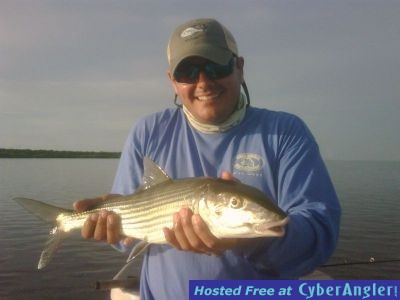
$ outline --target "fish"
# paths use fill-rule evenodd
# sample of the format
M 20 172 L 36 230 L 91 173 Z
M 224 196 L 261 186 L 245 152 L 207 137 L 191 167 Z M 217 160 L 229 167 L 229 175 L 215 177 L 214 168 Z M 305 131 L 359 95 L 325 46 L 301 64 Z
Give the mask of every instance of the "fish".
M 164 227 L 173 228 L 173 214 L 185 207 L 200 215 L 213 235 L 218 238 L 245 238 L 268 237 L 282 237 L 285 233 L 285 227 L 288 222 L 288 215 L 280 208 L 266 195 L 258 189 L 235 180 L 225 180 L 220 178 L 206 177 L 191 177 L 173 180 L 153 161 L 145 156 L 143 162 L 144 170 L 143 183 L 137 191 L 131 195 L 119 196 L 103 202 L 89 210 L 80 212 L 55 206 L 36 200 L 20 197 L 12 199 L 33 214 L 45 221 L 53 224 L 52 228 L 39 260 L 38 269 L 42 269 L 48 265 L 61 244 L 68 236 L 71 231 L 81 229 L 89 215 L 103 210 L 112 211 L 121 217 L 122 234 L 142 241 L 146 244 L 167 244 L 163 231 Z

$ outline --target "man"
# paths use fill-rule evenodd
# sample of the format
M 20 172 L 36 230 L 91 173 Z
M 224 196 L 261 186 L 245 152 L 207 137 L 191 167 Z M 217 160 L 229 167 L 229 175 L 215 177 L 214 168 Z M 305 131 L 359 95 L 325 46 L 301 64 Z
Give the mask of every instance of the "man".
M 327 260 L 334 250 L 338 236 L 340 208 L 335 192 L 315 141 L 305 124 L 298 118 L 290 114 L 255 108 L 249 105 L 249 97 L 243 75 L 244 58 L 239 55 L 236 43 L 232 35 L 223 25 L 212 19 L 196 19 L 181 25 L 173 32 L 168 45 L 169 77 L 176 95 L 181 101 L 177 108 L 165 110 L 140 119 L 130 133 L 124 148 L 112 190 L 113 194 L 132 194 L 140 185 L 143 172 L 143 157 L 148 156 L 164 169 L 171 178 L 202 176 L 221 177 L 228 180 L 239 180 L 260 189 L 277 203 L 289 216 L 290 220 L 283 238 L 237 239 L 217 239 L 210 232 L 200 216 L 187 209 L 183 209 L 173 215 L 174 228 L 164 228 L 164 234 L 170 245 L 151 245 L 143 260 L 140 295 L 144 299 L 188 299 L 188 279 L 292 279 L 310 272 Z M 120 243 L 120 218 L 109 211 L 89 217 L 82 231 L 84 237 L 107 241 L 112 244 Z M 76 202 L 75 209 L 82 210 L 101 200 L 97 199 Z M 241 86 L 246 94 L 241 94 Z

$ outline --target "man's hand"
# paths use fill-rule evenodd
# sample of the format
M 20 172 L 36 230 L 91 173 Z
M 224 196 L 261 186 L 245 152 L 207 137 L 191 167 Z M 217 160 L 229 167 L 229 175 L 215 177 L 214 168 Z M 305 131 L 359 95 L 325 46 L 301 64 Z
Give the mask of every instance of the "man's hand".
M 110 244 L 115 244 L 122 240 L 125 245 L 129 245 L 134 239 L 124 237 L 121 233 L 121 220 L 120 216 L 111 211 L 103 210 L 99 213 L 94 213 L 89 216 L 86 220 L 83 227 L 82 226 L 81 234 L 83 238 L 88 239 L 92 238 L 99 241 L 105 241 Z M 96 204 L 121 195 L 114 194 L 108 194 L 96 198 L 84 199 L 76 201 L 73 205 L 74 209 L 78 212 L 81 212 L 92 209 Z
M 238 243 L 239 239 L 235 238 L 217 239 L 210 231 L 206 224 L 198 214 L 193 214 L 192 210 L 183 207 L 181 210 L 173 215 L 173 223 L 174 225 L 172 229 L 167 228 L 163 228 L 166 239 L 171 245 L 180 250 L 191 251 L 199 253 L 204 253 L 210 255 L 220 255 L 226 250 L 235 247 Z M 237 180 L 228 172 L 223 172 L 220 178 L 227 180 Z

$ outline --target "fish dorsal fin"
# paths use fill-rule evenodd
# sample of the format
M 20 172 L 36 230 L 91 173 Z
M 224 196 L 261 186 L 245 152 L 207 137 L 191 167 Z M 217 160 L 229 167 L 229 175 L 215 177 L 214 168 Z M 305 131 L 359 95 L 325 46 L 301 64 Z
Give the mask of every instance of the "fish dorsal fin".
M 140 189 L 147 189 L 163 182 L 170 181 L 171 179 L 156 163 L 149 158 L 148 157 L 144 157 L 143 163 L 144 165 L 144 169 L 143 184 Z

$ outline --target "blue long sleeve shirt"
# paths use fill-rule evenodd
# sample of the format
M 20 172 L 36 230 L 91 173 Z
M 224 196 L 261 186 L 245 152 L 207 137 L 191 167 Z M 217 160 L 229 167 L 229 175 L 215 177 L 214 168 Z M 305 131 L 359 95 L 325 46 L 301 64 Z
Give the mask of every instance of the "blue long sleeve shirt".
M 262 238 L 249 240 L 246 246 L 226 251 L 220 256 L 210 256 L 177 250 L 167 245 L 152 245 L 144 258 L 142 269 L 140 293 L 142 299 L 188 299 L 188 283 L 190 279 L 293 279 L 310 272 L 329 258 L 335 248 L 338 236 L 340 216 L 340 206 L 333 186 L 324 163 L 321 158 L 317 144 L 304 122 L 297 117 L 287 113 L 249 107 L 241 124 L 222 133 L 205 134 L 191 127 L 180 109 L 168 109 L 140 119 L 135 125 L 129 135 L 123 150 L 111 193 L 128 194 L 132 193 L 140 186 L 143 173 L 143 157 L 147 156 L 158 164 L 172 179 L 200 176 L 208 176 L 219 177 L 222 171 L 229 171 L 242 182 L 253 186 L 261 190 L 277 203 L 289 216 L 290 220 L 283 238 Z

